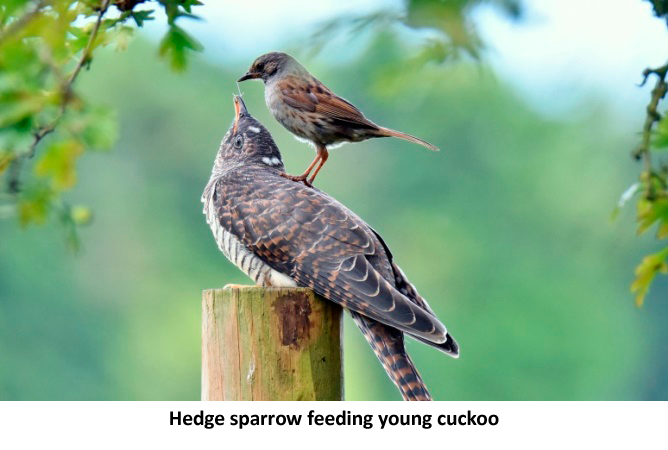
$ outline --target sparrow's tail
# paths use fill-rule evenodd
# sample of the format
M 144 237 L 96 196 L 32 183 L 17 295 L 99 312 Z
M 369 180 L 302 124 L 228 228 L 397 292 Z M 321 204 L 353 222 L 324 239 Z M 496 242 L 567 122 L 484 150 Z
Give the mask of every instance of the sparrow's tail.
M 387 128 L 379 127 L 378 132 L 380 136 L 395 137 L 418 144 L 433 151 L 439 151 L 439 148 L 433 145 L 428 142 L 414 136 L 401 132 Z
M 405 349 L 403 332 L 390 327 L 351 311 L 352 317 L 360 329 L 389 376 L 399 389 L 404 400 L 411 401 L 427 401 L 432 400 L 426 386 Z

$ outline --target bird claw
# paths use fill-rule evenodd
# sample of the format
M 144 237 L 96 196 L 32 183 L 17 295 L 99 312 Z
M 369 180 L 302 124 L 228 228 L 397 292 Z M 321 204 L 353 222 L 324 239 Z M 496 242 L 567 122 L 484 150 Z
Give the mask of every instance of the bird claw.
M 308 175 L 306 174 L 305 174 L 298 176 L 291 175 L 284 172 L 283 172 L 279 174 L 281 175 L 281 176 L 295 182 L 302 182 L 308 187 L 313 187 L 312 183 L 312 179 L 311 181 L 307 180 Z

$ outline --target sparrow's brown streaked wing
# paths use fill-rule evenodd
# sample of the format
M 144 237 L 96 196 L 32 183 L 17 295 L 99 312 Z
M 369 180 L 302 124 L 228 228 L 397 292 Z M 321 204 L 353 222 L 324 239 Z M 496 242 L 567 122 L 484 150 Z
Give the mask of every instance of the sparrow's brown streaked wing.
M 377 125 L 367 119 L 360 110 L 344 99 L 338 96 L 317 80 L 314 78 L 307 84 L 293 76 L 288 76 L 278 82 L 279 91 L 282 99 L 287 105 L 297 109 L 309 112 L 318 113 L 331 119 L 345 122 L 361 128 L 366 128 L 379 129 Z
M 214 200 L 222 226 L 236 236 L 252 252 L 274 269 L 293 278 L 298 284 L 310 287 L 323 296 L 365 316 L 434 343 L 446 342 L 446 329 L 436 317 L 419 305 L 410 301 L 387 280 L 393 280 L 392 268 L 383 246 L 369 227 L 359 218 L 333 199 L 318 191 L 287 180 L 272 172 L 247 170 L 243 175 L 232 172 L 219 179 Z

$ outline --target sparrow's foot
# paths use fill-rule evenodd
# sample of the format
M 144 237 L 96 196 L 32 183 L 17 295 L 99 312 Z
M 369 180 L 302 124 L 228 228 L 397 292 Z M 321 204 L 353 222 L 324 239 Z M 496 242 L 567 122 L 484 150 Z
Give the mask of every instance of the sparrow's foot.
M 298 176 L 291 175 L 284 172 L 283 171 L 280 175 L 285 178 L 298 182 L 303 182 L 306 186 L 311 187 L 312 187 L 312 183 L 311 182 L 307 180 L 308 174 L 308 173 L 303 174 Z

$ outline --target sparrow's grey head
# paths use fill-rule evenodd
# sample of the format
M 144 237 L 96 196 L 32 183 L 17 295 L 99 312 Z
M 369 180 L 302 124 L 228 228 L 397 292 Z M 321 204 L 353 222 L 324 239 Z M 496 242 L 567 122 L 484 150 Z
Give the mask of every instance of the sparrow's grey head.
M 273 78 L 284 74 L 296 72 L 306 72 L 304 68 L 291 56 L 285 53 L 277 52 L 271 52 L 258 57 L 252 64 L 247 73 L 242 76 L 238 81 L 240 82 L 251 79 L 262 79 L 265 83 Z
M 256 164 L 268 166 L 280 170 L 284 170 L 281 154 L 271 135 L 263 125 L 249 114 L 241 97 L 234 95 L 235 117 L 233 124 L 223 139 L 217 157 L 214 170 L 223 171 L 228 167 Z

